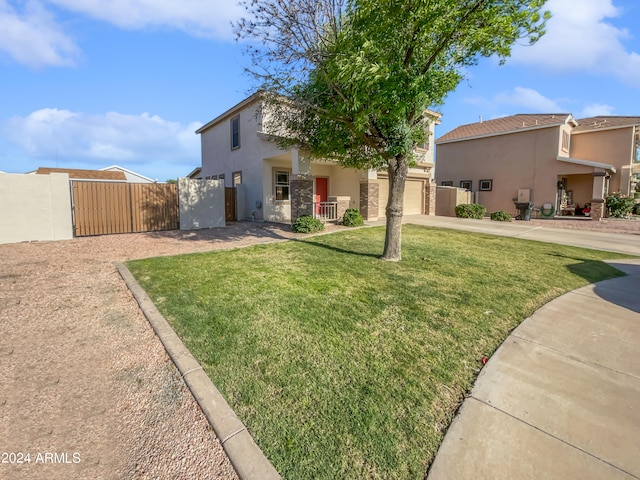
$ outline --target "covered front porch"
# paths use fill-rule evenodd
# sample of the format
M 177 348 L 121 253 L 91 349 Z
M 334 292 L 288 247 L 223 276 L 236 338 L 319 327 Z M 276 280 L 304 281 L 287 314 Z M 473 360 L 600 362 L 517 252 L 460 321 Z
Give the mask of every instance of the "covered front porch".
M 557 178 L 558 188 L 556 206 L 556 216 L 587 216 L 599 221 L 606 213 L 605 199 L 610 189 L 612 177 L 618 172 L 613 165 L 604 163 L 574 158 L 558 156 L 557 160 L 563 163 L 588 167 L 589 173 L 575 173 L 559 174 Z M 619 186 L 620 179 L 616 178 Z
M 311 157 L 302 153 L 297 148 L 275 156 L 264 158 L 263 163 L 264 220 L 287 223 L 302 215 L 311 215 L 325 222 L 340 220 L 348 208 L 360 208 L 360 184 L 367 181 L 367 173 L 360 170 L 345 168 L 330 160 L 311 160 Z

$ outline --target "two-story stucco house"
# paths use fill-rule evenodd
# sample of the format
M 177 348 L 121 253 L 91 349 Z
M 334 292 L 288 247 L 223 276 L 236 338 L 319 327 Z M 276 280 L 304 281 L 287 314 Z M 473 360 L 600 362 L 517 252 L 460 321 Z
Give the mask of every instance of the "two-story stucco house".
M 312 214 L 325 219 L 339 219 L 347 208 L 359 208 L 365 219 L 374 220 L 385 216 L 385 208 L 388 196 L 388 183 L 386 172 L 366 171 L 340 167 L 335 161 L 314 159 L 301 149 L 283 150 L 276 145 L 264 120 L 267 116 L 266 107 L 259 93 L 255 93 L 195 131 L 201 135 L 202 163 L 200 178 L 224 180 L 226 187 L 237 187 L 237 218 L 287 223 L 303 214 Z M 404 214 L 435 214 L 434 151 L 434 128 L 440 114 L 433 113 L 434 121 L 430 126 L 429 142 L 418 150 L 419 162 L 409 173 L 404 200 Z
M 576 120 L 570 113 L 556 114 L 522 114 L 460 126 L 436 140 L 437 157 L 436 180 L 438 184 L 467 188 L 476 194 L 475 201 L 487 207 L 488 212 L 503 210 L 517 214 L 514 202 L 532 202 L 545 216 L 560 215 L 571 215 L 581 212 L 586 207 L 592 218 L 602 218 L 604 211 L 604 199 L 608 193 L 620 191 L 626 195 L 632 192 L 640 176 L 640 117 L 603 116 Z

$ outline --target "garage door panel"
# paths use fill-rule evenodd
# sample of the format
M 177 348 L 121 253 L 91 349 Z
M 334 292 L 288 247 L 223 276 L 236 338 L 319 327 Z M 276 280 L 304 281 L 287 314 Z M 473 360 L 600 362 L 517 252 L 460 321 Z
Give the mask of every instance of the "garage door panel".
M 405 215 L 422 214 L 424 210 L 423 205 L 424 201 L 423 196 L 424 184 L 424 180 L 411 179 L 407 179 L 405 190 L 403 205 L 403 210 Z M 379 217 L 383 217 L 386 216 L 386 206 L 388 199 L 389 184 L 388 179 L 384 178 L 379 180 Z

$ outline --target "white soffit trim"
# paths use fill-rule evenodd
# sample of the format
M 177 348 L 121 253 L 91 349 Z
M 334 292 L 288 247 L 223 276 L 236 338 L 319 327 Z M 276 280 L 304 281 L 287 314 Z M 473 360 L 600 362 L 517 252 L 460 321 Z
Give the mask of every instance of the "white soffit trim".
M 569 157 L 557 156 L 557 160 L 569 163 L 587 166 L 609 170 L 613 173 L 616 173 L 616 169 L 613 165 L 586 160 L 573 158 Z

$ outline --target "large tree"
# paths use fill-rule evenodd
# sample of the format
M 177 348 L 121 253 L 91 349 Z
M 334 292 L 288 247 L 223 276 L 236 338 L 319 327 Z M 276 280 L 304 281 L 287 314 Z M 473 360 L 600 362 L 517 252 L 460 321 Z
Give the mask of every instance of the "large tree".
M 253 63 L 249 70 L 259 82 L 273 113 L 272 118 L 288 132 L 278 140 L 282 147 L 301 146 L 316 157 L 336 159 L 343 166 L 364 169 L 387 170 L 389 182 L 389 194 L 386 209 L 386 235 L 382 259 L 401 260 L 401 230 L 404 190 L 409 167 L 413 164 L 416 146 L 425 141 L 428 123 L 434 120 L 426 111 L 442 104 L 444 99 L 463 79 L 465 68 L 475 64 L 479 57 L 497 56 L 502 63 L 508 57 L 515 42 L 532 44 L 543 34 L 548 12 L 541 12 L 546 0 L 248 0 L 244 5 L 249 15 L 235 26 L 238 37 L 247 40 Z

